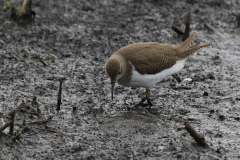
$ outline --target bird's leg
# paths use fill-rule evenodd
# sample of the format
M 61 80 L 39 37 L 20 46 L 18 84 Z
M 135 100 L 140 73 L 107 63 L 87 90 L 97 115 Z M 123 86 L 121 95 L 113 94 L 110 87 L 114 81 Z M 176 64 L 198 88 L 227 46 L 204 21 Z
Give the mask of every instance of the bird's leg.
M 146 99 L 148 103 L 151 107 L 152 105 L 152 104 L 150 100 L 150 98 L 151 94 L 149 89 L 146 89 L 146 97 L 143 97 L 140 102 L 135 106 L 139 107 L 137 106 L 142 106 L 143 104 L 144 101 L 145 103 Z
M 150 94 L 150 89 L 146 89 L 146 98 L 149 105 L 152 106 L 151 99 L 150 101 L 151 92 Z
M 144 102 L 147 100 L 146 97 L 143 97 L 141 100 L 135 107 L 138 107 L 143 105 L 143 101 Z

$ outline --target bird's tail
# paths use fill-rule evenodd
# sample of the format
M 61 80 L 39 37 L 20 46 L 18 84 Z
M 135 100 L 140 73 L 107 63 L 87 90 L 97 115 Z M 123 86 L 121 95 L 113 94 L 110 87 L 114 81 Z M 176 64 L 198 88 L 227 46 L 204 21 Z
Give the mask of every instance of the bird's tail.
M 213 43 L 211 42 L 207 43 L 206 43 L 198 45 L 192 46 L 186 50 L 182 53 L 181 53 L 176 56 L 180 59 L 179 60 L 187 58 L 187 57 L 193 53 L 201 48 L 209 46 Z

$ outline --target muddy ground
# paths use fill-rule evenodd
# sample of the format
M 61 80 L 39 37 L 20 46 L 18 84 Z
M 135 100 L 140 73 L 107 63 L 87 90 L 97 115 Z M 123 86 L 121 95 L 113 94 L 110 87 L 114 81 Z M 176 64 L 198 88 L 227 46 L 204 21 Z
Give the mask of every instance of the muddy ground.
M 105 0 L 97 1 L 61 0 L 57 1 L 33 0 L 32 9 L 37 13 L 34 24 L 26 26 L 20 26 L 13 22 L 8 21 L 11 9 L 0 7 L 0 18 L 7 20 L 0 27 L 0 106 L 1 126 L 9 120 L 9 111 L 16 111 L 14 132 L 23 133 L 19 141 L 13 141 L 5 136 L 1 136 L 0 145 L 0 159 L 130 159 L 240 159 L 240 139 L 240 75 L 240 29 L 237 22 L 237 17 L 240 13 L 240 0 L 187 0 L 183 1 L 173 0 Z M 198 34 L 193 44 L 213 42 L 212 46 L 200 50 L 189 57 L 184 68 L 176 75 L 181 79 L 180 83 L 172 75 L 151 89 L 153 107 L 141 107 L 137 109 L 132 107 L 144 96 L 145 88 L 129 88 L 118 85 L 115 90 L 113 102 L 110 96 L 110 81 L 105 71 L 105 63 L 113 52 L 130 43 L 151 41 L 177 45 L 183 41 L 171 28 L 172 24 L 184 29 L 184 25 L 188 12 L 192 12 L 191 31 Z M 185 130 L 178 128 L 183 126 L 186 120 L 199 132 L 204 135 L 210 148 L 205 148 L 193 142 L 193 138 Z M 59 85 L 58 79 L 63 77 L 66 79 L 63 84 L 61 111 L 56 111 L 57 97 Z M 199 15 L 217 31 L 210 31 L 198 17 Z M 20 6 L 23 2 L 10 0 L 10 6 Z M 36 57 L 37 53 L 48 66 L 44 66 Z M 32 123 L 50 118 L 47 122 L 42 124 Z M 193 82 L 183 82 L 187 78 L 191 78 Z M 1 4 L 8 2 L 1 0 Z M 37 100 L 32 102 L 35 96 Z M 8 133 L 8 129 L 3 132 Z

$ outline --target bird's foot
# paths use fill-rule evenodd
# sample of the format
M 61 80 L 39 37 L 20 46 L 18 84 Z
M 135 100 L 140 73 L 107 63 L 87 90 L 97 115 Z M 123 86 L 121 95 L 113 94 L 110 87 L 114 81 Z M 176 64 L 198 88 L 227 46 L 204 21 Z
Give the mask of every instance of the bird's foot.
M 150 106 L 154 106 L 153 105 L 151 101 L 149 97 L 147 100 L 147 102 Z
M 147 98 L 146 97 L 142 98 L 142 99 L 139 103 L 134 106 L 136 107 L 140 107 L 138 106 L 146 107 L 147 105 L 152 106 L 152 104 L 150 98 Z M 144 104 L 144 103 L 147 99 L 147 104 Z
M 144 102 L 148 99 L 145 97 L 141 99 L 141 100 L 137 105 L 137 107 L 145 105 L 142 103 Z

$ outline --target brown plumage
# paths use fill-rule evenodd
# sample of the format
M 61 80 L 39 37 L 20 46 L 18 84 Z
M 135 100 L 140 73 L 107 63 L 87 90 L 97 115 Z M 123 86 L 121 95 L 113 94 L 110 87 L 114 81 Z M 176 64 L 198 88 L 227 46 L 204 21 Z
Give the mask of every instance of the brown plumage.
M 135 67 L 138 72 L 142 74 L 154 74 L 158 73 L 167 68 L 169 68 L 176 64 L 176 61 L 187 58 L 190 55 L 199 49 L 203 47 L 205 47 L 211 45 L 211 42 L 196 46 L 192 47 L 190 47 L 192 42 L 196 36 L 195 32 L 191 34 L 189 38 L 180 45 L 179 46 L 175 46 L 166 44 L 151 42 L 146 42 L 131 44 L 124 47 L 120 49 L 115 53 L 113 54 L 119 54 L 123 56 L 126 60 L 132 63 Z

